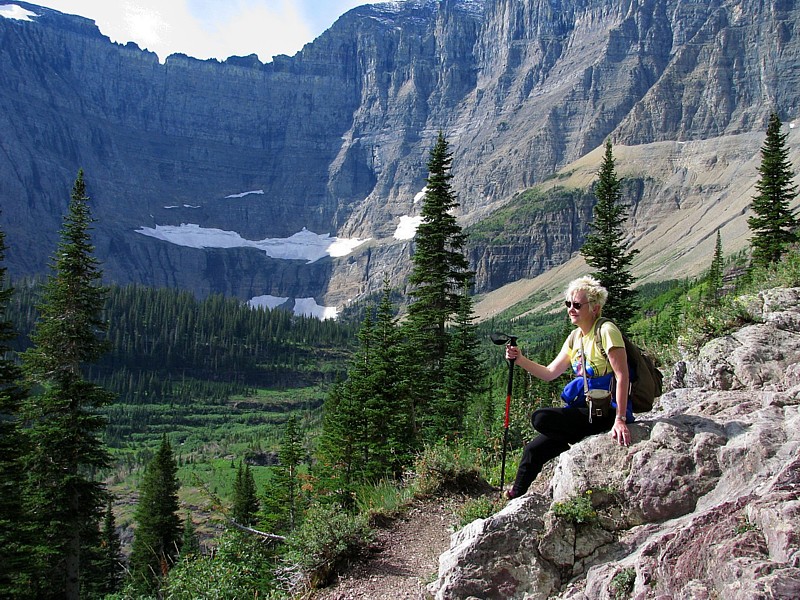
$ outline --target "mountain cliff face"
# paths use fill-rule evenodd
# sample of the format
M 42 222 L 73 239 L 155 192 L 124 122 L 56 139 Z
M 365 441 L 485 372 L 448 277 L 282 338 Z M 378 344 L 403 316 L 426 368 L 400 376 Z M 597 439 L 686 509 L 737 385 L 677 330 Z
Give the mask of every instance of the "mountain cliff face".
M 743 213 L 767 116 L 774 109 L 789 123 L 798 111 L 800 49 L 796 31 L 800 9 L 791 3 L 587 0 L 408 0 L 363 6 L 350 11 L 297 55 L 262 64 L 253 56 L 205 62 L 174 54 L 161 65 L 156 56 L 133 45 L 112 44 L 90 21 L 18 1 L 27 18 L 0 18 L 0 224 L 8 234 L 8 269 L 14 276 L 45 272 L 76 172 L 83 167 L 97 220 L 95 234 L 98 255 L 109 280 L 188 288 L 200 295 L 217 292 L 244 298 L 314 298 L 317 303 L 337 306 L 379 287 L 384 274 L 401 286 L 414 244 L 403 227 L 417 217 L 429 151 L 439 130 L 446 134 L 453 153 L 453 185 L 461 204 L 461 223 L 478 228 L 498 210 L 516 206 L 532 186 L 574 199 L 556 211 L 534 212 L 512 237 L 478 236 L 469 249 L 478 274 L 476 290 L 485 292 L 521 278 L 536 276 L 570 259 L 580 247 L 591 212 L 590 186 L 600 144 L 610 136 L 620 157 L 617 167 L 630 179 L 631 239 L 644 250 L 671 231 L 678 255 L 688 255 L 720 226 L 727 251 L 741 246 L 746 238 Z M 660 261 L 647 263 L 645 251 L 637 268 L 642 276 L 662 278 L 675 274 Z M 706 230 L 690 227 L 675 235 L 676 221 L 709 219 Z M 736 140 L 737 153 L 725 150 L 727 140 Z

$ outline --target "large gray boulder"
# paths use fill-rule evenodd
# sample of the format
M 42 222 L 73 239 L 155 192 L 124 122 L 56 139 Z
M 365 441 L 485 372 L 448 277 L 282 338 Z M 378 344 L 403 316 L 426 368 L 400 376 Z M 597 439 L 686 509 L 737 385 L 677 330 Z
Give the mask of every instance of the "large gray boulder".
M 558 458 L 547 492 L 531 491 L 488 519 L 479 520 L 453 535 L 451 548 L 441 556 L 438 578 L 428 589 L 439 600 L 470 598 L 499 599 L 710 598 L 739 599 L 800 598 L 800 336 L 800 289 L 775 289 L 742 300 L 743 312 L 756 322 L 704 346 L 695 358 L 685 361 L 685 387 L 665 392 L 652 412 L 640 416 L 632 427 L 633 443 L 627 448 L 618 445 L 606 434 L 585 439 Z M 595 513 L 585 520 L 555 516 L 556 502 L 562 507 L 590 507 Z

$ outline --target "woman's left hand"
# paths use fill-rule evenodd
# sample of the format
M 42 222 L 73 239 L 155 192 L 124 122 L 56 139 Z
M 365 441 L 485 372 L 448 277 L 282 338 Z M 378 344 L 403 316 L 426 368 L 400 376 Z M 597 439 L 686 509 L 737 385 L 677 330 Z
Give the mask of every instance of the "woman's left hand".
M 621 445 L 626 446 L 630 446 L 631 437 L 630 432 L 625 422 L 616 418 L 610 435 Z

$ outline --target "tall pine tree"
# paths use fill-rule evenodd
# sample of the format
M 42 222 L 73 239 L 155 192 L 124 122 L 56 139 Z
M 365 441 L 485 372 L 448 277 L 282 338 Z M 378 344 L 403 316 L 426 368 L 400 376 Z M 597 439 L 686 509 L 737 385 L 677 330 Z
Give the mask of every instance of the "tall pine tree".
M 449 435 L 456 437 L 464 432 L 467 409 L 471 404 L 471 400 L 484 392 L 486 373 L 479 356 L 479 346 L 469 290 L 465 287 L 462 291 L 459 307 L 449 333 L 449 341 L 450 345 L 445 363 L 445 379 L 444 392 L 440 398 L 441 406 L 435 411 L 440 419 L 437 435 L 441 437 Z
M 37 552 L 32 558 L 40 569 L 36 590 L 41 598 L 56 596 L 76 599 L 80 596 L 81 560 L 89 540 L 96 542 L 106 497 L 102 483 L 94 475 L 109 463 L 108 454 L 99 437 L 106 423 L 97 410 L 110 403 L 113 395 L 85 378 L 83 371 L 86 366 L 98 360 L 107 347 L 102 336 L 107 327 L 101 316 L 107 290 L 100 285 L 101 274 L 90 239 L 91 217 L 83 174 L 80 170 L 74 184 L 57 251 L 52 262 L 53 273 L 46 283 L 38 310 L 40 315 L 32 336 L 33 346 L 22 355 L 23 366 L 34 393 L 22 403 L 20 413 L 25 423 L 26 444 L 24 495 L 39 535 Z
M 390 280 L 385 276 L 383 283 L 383 295 L 377 308 L 372 343 L 373 349 L 370 363 L 372 390 L 368 406 L 368 442 L 371 446 L 372 463 L 367 465 L 366 472 L 372 480 L 388 477 L 399 477 L 412 461 L 415 447 L 413 428 L 413 416 L 409 390 L 403 386 L 400 330 L 397 324 L 396 311 L 391 299 Z
M 109 495 L 103 520 L 97 559 L 97 583 L 94 596 L 102 597 L 117 592 L 121 587 L 124 576 L 123 560 L 120 537 L 117 531 L 116 524 L 112 508 L 112 500 Z
M 624 224 L 627 220 L 626 209 L 621 203 L 621 183 L 616 173 L 611 141 L 607 140 L 605 146 L 605 152 L 594 190 L 597 200 L 594 210 L 594 220 L 589 225 L 589 232 L 580 251 L 588 264 L 596 270 L 593 274 L 608 291 L 608 300 L 603 312 L 604 316 L 612 319 L 624 329 L 630 324 L 638 308 L 636 291 L 630 288 L 634 280 L 629 268 L 639 250 L 629 250 L 629 245 L 625 240 Z
M 36 529 L 29 526 L 29 520 L 23 511 L 19 487 L 23 477 L 22 458 L 24 449 L 23 444 L 24 439 L 19 427 L 18 412 L 26 391 L 20 384 L 21 371 L 13 358 L 9 343 L 18 336 L 11 321 L 7 316 L 8 306 L 13 294 L 13 288 L 7 285 L 6 269 L 3 265 L 5 256 L 5 233 L 0 230 L 0 589 L 5 590 L 9 597 L 20 599 L 35 597 L 31 585 L 35 570 L 35 566 L 30 559 L 32 552 L 31 535 Z
M 435 413 L 430 400 L 443 394 L 445 383 L 445 362 L 449 346 L 447 324 L 458 311 L 461 290 L 470 284 L 473 274 L 469 269 L 469 264 L 464 254 L 465 236 L 453 213 L 459 205 L 451 186 L 451 170 L 452 157 L 444 134 L 440 132 L 428 162 L 429 175 L 421 212 L 422 221 L 416 233 L 412 272 L 409 277 L 411 303 L 408 308 L 408 316 L 403 328 L 405 337 L 405 383 L 411 392 L 415 431 L 421 434 L 422 439 L 430 441 L 436 439 L 436 423 L 442 421 Z
M 156 454 L 146 467 L 143 479 L 139 488 L 139 498 L 134 518 L 136 525 L 130 560 L 130 571 L 135 587 L 144 593 L 156 593 L 179 553 L 182 534 L 181 522 L 178 513 L 178 499 L 179 483 L 177 477 L 177 465 L 168 438 L 164 435 Z
M 301 488 L 299 470 L 304 454 L 300 438 L 296 417 L 292 414 L 287 421 L 282 444 L 279 453 L 280 464 L 278 469 L 279 473 L 278 478 L 286 494 L 290 532 L 298 525 L 301 506 Z
M 361 474 L 358 448 L 362 435 L 359 427 L 363 422 L 361 401 L 353 391 L 352 381 L 349 377 L 344 381 L 337 382 L 328 393 L 323 408 L 322 429 L 318 443 L 317 458 L 314 468 L 322 488 L 333 494 L 341 506 L 350 507 L 353 497 L 353 489 Z M 266 505 L 264 512 L 273 514 L 280 508 L 281 504 L 270 501 L 270 496 L 276 496 L 281 489 L 277 488 L 268 496 L 265 492 L 264 503 L 274 505 L 269 511 Z M 268 530 L 275 531 L 275 527 L 269 528 L 270 523 L 266 523 Z
M 763 266 L 778 262 L 790 245 L 798 241 L 797 227 L 799 223 L 789 205 L 797 195 L 797 188 L 793 183 L 794 174 L 788 156 L 787 138 L 789 133 L 781 133 L 782 122 L 774 111 L 770 116 L 766 134 L 766 139 L 761 151 L 762 159 L 759 169 L 759 179 L 756 184 L 757 194 L 753 199 L 750 207 L 755 216 L 748 217 L 748 225 L 753 234 L 751 239 L 752 257 L 753 264 Z
M 241 525 L 250 526 L 254 524 L 259 508 L 259 504 L 255 481 L 252 473 L 248 464 L 243 461 L 240 461 L 237 471 L 233 492 L 233 499 L 231 515 L 234 520 Z
M 716 236 L 715 250 L 710 268 L 706 278 L 707 285 L 706 302 L 711 306 L 718 306 L 723 280 L 724 257 L 722 247 L 721 234 L 718 228 Z
M 318 453 L 322 466 L 316 469 L 326 481 L 326 487 L 337 490 L 344 505 L 348 505 L 347 497 L 355 484 L 399 476 L 412 460 L 415 443 L 413 432 L 411 408 L 406 389 L 402 385 L 402 368 L 400 362 L 400 338 L 388 278 L 384 278 L 383 294 L 377 309 L 370 305 L 365 312 L 365 317 L 358 335 L 359 348 L 348 370 L 348 379 L 330 395 L 324 410 L 323 432 Z M 337 463 L 339 468 L 329 468 Z

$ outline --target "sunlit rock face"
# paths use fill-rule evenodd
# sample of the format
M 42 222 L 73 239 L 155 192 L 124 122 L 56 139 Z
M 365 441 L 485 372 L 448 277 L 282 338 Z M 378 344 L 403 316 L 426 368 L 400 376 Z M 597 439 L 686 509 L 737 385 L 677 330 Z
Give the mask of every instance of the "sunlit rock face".
M 679 232 L 668 229 L 704 214 L 704 227 L 731 226 L 744 218 L 732 197 L 752 183 L 753 169 L 741 168 L 757 154 L 769 111 L 777 109 L 787 124 L 797 115 L 799 7 L 749 2 L 689 5 L 676 1 L 629 6 L 606 0 L 576 3 L 572 0 L 409 0 L 356 7 L 293 57 L 281 56 L 264 65 L 253 56 L 206 62 L 175 54 L 161 64 L 156 56 L 133 45 L 114 45 L 88 20 L 22 2 L 0 6 L 0 199 L 0 224 L 8 235 L 7 267 L 14 276 L 45 273 L 77 170 L 84 169 L 95 218 L 95 244 L 107 279 L 241 297 L 314 298 L 319 306 L 338 306 L 380 288 L 384 276 L 400 286 L 408 273 L 429 153 L 440 130 L 446 134 L 452 153 L 452 184 L 460 204 L 457 215 L 465 226 L 483 221 L 529 186 L 565 179 L 578 162 L 611 138 L 624 159 L 618 165 L 632 179 L 625 196 L 634 209 L 630 234 L 644 246 L 669 236 L 678 254 L 705 241 L 705 230 L 688 224 Z M 476 290 L 484 292 L 562 264 L 579 250 L 591 215 L 591 164 L 587 175 L 564 183 L 582 189 L 556 210 L 533 211 L 514 234 L 477 236 L 467 250 L 476 272 Z M 305 231 L 331 243 L 314 262 L 291 240 Z M 267 252 L 265 240 L 284 240 L 298 252 Z M 191 227 L 204 234 L 210 245 L 184 243 Z M 724 140 L 734 138 L 741 152 L 724 151 Z

